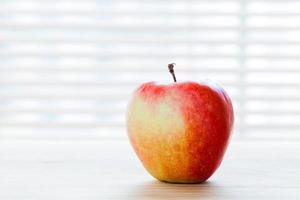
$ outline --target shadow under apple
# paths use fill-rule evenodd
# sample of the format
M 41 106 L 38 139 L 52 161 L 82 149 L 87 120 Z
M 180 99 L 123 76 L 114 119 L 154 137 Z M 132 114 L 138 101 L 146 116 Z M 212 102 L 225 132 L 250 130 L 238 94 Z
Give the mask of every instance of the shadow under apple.
M 146 200 L 153 199 L 157 200 L 176 199 L 217 199 L 225 194 L 225 192 L 223 187 L 219 187 L 214 183 L 209 181 L 201 184 L 173 184 L 157 181 L 150 181 L 131 187 L 131 189 L 128 193 L 127 199 L 133 199 Z

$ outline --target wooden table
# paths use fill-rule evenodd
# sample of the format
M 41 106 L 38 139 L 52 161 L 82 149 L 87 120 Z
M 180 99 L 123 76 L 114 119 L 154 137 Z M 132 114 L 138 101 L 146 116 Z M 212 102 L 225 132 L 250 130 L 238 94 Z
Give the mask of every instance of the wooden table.
M 232 141 L 223 163 L 217 172 L 209 181 L 204 184 L 185 185 L 163 183 L 155 180 L 145 172 L 126 140 L 106 141 L 97 140 L 93 141 L 45 141 L 41 140 L 33 141 L 8 141 L 0 141 L 0 200 L 26 200 L 30 199 L 47 200 L 91 200 L 124 199 L 135 200 L 152 199 L 157 200 L 164 199 L 211 199 L 215 200 L 222 199 L 250 199 L 254 200 L 261 199 L 300 199 L 300 142 L 244 142 Z

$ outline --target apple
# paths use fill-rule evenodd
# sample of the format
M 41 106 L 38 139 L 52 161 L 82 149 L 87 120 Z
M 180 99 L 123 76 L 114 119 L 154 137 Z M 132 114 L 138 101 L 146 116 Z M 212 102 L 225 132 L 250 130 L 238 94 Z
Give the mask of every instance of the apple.
M 162 181 L 174 183 L 200 183 L 205 181 L 214 173 L 221 163 L 229 141 L 233 125 L 234 117 L 232 104 L 230 98 L 221 87 L 209 82 L 200 83 L 194 82 L 185 82 L 177 83 L 173 68 L 174 68 L 174 63 L 168 65 L 171 73 L 175 82 L 169 85 L 157 84 L 153 82 L 142 84 L 134 93 L 128 107 L 127 120 L 127 130 L 130 141 L 138 157 L 141 161 L 148 172 L 154 177 Z

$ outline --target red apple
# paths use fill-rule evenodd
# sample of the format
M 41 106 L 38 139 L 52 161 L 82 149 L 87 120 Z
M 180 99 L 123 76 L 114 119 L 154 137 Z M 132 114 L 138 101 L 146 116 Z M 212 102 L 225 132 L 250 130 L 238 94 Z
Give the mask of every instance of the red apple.
M 205 181 L 213 174 L 220 164 L 222 160 L 229 141 L 233 124 L 233 109 L 231 101 L 227 94 L 221 87 L 211 83 L 204 83 L 190 82 L 174 83 L 169 85 L 160 85 L 153 82 L 149 82 L 142 85 L 134 92 L 132 100 L 129 104 L 127 118 L 127 128 L 130 141 L 137 155 L 149 173 L 156 178 L 162 181 L 177 183 L 199 183 Z M 173 69 L 174 65 L 170 63 L 169 68 L 173 76 L 175 82 L 176 80 Z

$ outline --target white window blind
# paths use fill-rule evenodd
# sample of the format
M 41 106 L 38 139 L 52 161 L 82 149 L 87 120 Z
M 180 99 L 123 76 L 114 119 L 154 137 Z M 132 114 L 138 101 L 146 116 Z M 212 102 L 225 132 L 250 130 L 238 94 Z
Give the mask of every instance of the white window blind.
M 105 138 L 124 138 L 126 134 L 125 123 L 126 104 L 134 88 L 146 81 L 171 82 L 172 79 L 167 70 L 167 63 L 176 62 L 176 73 L 179 80 L 192 80 L 196 81 L 207 78 L 216 80 L 221 83 L 233 99 L 236 112 L 236 135 L 241 138 L 299 138 L 300 132 L 300 2 L 295 0 L 209 0 L 85 0 L 1 0 L 0 5 L 0 137 L 19 139 L 36 138 L 55 139 L 59 138 L 82 139 Z

